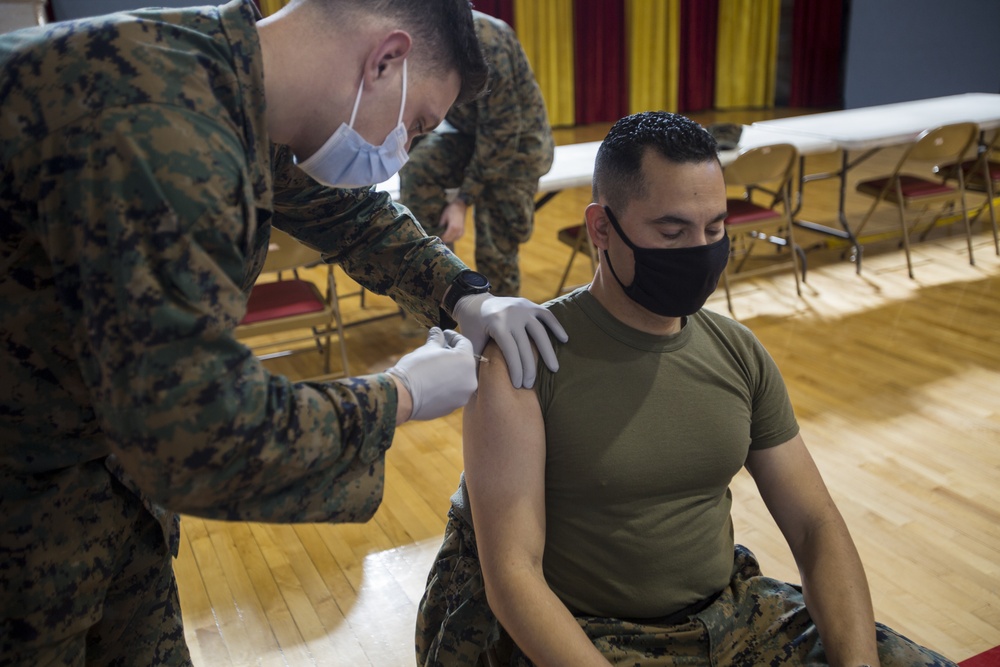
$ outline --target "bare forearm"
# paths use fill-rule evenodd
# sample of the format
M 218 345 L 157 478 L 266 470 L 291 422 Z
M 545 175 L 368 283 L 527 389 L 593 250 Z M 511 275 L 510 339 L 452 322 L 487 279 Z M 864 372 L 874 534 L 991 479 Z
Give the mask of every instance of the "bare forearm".
M 874 616 L 869 588 L 860 558 L 843 522 L 832 522 L 816 529 L 815 535 L 803 543 L 801 556 L 795 554 L 800 567 L 806 604 L 822 638 L 830 666 L 856 667 L 864 664 L 879 665 Z
M 486 577 L 487 598 L 498 619 L 517 645 L 539 667 L 563 665 L 606 667 L 610 664 L 595 647 L 566 607 L 551 590 L 541 576 L 524 570 L 506 572 L 499 577 Z M 495 586 L 490 585 L 490 578 L 499 578 Z

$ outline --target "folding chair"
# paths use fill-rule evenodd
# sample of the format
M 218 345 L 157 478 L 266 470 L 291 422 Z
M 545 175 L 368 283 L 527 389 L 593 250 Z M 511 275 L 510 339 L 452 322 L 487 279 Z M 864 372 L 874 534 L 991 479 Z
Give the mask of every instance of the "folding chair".
M 975 139 L 978 129 L 974 123 L 958 123 L 925 130 L 907 147 L 892 173 L 888 176 L 860 181 L 856 187 L 857 192 L 875 198 L 855 233 L 858 237 L 879 203 L 883 201 L 895 203 L 898 209 L 900 226 L 910 279 L 914 278 L 910 245 L 910 230 L 915 227 L 919 220 L 908 226 L 906 220 L 906 211 L 918 206 L 925 210 L 932 204 L 942 204 L 960 200 L 966 234 L 970 264 L 974 265 L 971 231 L 965 197 L 965 176 L 962 170 L 955 170 L 959 187 L 955 188 L 946 183 L 903 172 L 903 168 L 912 169 L 914 163 L 929 163 L 936 167 L 948 163 L 960 163 Z
M 298 270 L 323 264 L 320 253 L 305 246 L 280 230 L 272 228 L 269 251 L 261 273 L 277 273 L 278 281 L 255 284 L 248 301 L 246 315 L 235 331 L 236 338 L 241 341 L 262 336 L 276 336 L 311 328 L 311 335 L 259 342 L 251 347 L 260 359 L 264 360 L 310 350 L 288 347 L 306 341 L 314 341 L 317 349 L 324 357 L 324 374 L 330 374 L 331 334 L 337 332 L 344 376 L 349 376 L 349 370 L 344 329 L 331 265 L 326 265 L 326 295 L 322 294 L 313 282 L 300 279 Z M 259 350 L 279 346 L 286 349 L 260 355 Z M 284 279 L 285 272 L 291 272 L 293 279 Z
M 585 223 L 575 225 L 561 229 L 556 236 L 558 240 L 571 248 L 570 256 L 554 296 L 558 297 L 566 291 L 565 285 L 577 254 L 586 252 L 589 256 L 592 272 L 596 271 L 597 261 L 596 251 L 590 239 Z
M 976 214 L 976 221 L 981 216 L 984 208 L 988 208 L 989 212 L 996 254 L 1000 256 L 1000 236 L 994 200 L 1000 190 L 1000 161 L 995 161 L 993 156 L 1000 156 L 1000 128 L 993 132 L 992 139 L 988 139 L 986 134 L 982 133 L 982 140 L 979 145 L 979 154 L 977 158 L 966 160 L 960 163 L 953 163 L 941 166 L 937 171 L 946 181 L 958 179 L 960 169 L 965 180 L 966 189 L 983 193 L 986 197 L 985 206 L 980 207 Z
M 789 144 L 778 144 L 749 149 L 739 154 L 735 160 L 723 169 L 726 186 L 743 187 L 746 194 L 741 198 L 727 198 L 727 217 L 725 223 L 731 244 L 731 257 L 723 276 L 729 310 L 733 313 L 729 280 L 739 277 L 748 277 L 776 271 L 790 264 L 787 260 L 778 264 L 773 263 L 749 270 L 743 270 L 755 247 L 763 242 L 770 246 L 788 250 L 795 280 L 797 294 L 801 296 L 799 275 L 801 249 L 795 245 L 792 216 L 791 184 L 798 153 L 797 149 Z M 757 190 L 771 195 L 770 205 L 765 206 L 754 202 L 752 197 Z M 803 280 L 805 276 L 805 262 L 803 257 L 801 263 Z M 783 211 L 774 210 L 780 202 Z

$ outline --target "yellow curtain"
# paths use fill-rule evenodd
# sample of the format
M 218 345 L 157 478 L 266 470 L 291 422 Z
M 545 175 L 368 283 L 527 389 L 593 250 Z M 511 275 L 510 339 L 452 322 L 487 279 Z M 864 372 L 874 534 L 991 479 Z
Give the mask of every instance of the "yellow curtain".
M 717 43 L 717 58 L 715 108 L 720 109 L 755 107 L 772 108 L 774 104 L 777 63 L 777 55 L 781 0 L 719 0 L 719 27 Z
M 289 0 L 258 0 L 259 6 L 262 14 L 266 17 L 276 12 L 284 6 L 288 4 Z
M 680 38 L 680 0 L 627 0 L 626 9 L 627 52 L 630 113 L 652 110 L 676 111 L 678 106 Z
M 515 30 L 529 60 L 546 103 L 550 124 L 554 126 L 572 126 L 575 122 L 574 78 L 575 74 L 573 0 L 514 0 Z

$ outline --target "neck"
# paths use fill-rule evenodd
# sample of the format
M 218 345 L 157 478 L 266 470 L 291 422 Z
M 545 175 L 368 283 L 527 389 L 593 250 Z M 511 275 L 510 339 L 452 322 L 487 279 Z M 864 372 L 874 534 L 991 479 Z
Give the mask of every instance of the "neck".
M 599 264 L 593 281 L 588 289 L 598 302 L 614 317 L 626 325 L 643 332 L 655 335 L 669 335 L 681 331 L 684 317 L 668 317 L 657 315 L 642 307 L 625 294 L 621 287 L 609 270 L 605 270 L 605 264 Z
M 339 124 L 339 118 L 347 121 L 362 69 L 363 55 L 353 53 L 349 46 L 353 42 L 338 35 L 326 24 L 319 30 L 312 12 L 302 3 L 293 3 L 257 24 L 262 54 L 268 131 L 273 142 L 290 145 L 296 154 L 309 155 L 320 147 Z M 331 53 L 330 44 L 338 44 L 343 47 L 335 54 Z M 337 119 L 335 124 L 328 119 Z

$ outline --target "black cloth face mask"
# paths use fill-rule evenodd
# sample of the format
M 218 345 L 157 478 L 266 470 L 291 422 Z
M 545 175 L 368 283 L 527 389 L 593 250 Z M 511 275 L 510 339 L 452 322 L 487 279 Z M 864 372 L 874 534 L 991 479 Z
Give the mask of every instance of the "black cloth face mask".
M 702 308 L 709 296 L 716 290 L 719 279 L 728 262 L 730 247 L 728 235 L 716 242 L 706 245 L 678 248 L 644 248 L 636 246 L 625 234 L 608 206 L 603 208 L 616 232 L 633 252 L 635 265 L 633 282 L 627 286 L 619 279 L 611 263 L 607 250 L 604 251 L 604 257 L 612 273 L 627 296 L 644 308 L 660 316 L 673 317 L 685 317 L 693 314 Z

